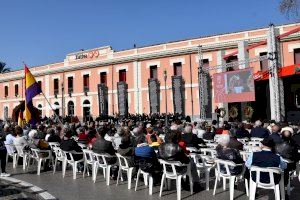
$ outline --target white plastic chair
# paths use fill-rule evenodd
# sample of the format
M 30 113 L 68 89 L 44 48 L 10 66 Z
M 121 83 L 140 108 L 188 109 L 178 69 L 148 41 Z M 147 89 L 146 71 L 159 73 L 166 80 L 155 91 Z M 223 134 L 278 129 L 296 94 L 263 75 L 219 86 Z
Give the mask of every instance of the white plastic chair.
M 139 169 L 137 173 L 136 183 L 135 187 L 135 191 L 137 191 L 137 188 L 139 180 L 140 174 L 142 174 L 144 179 L 145 184 L 147 187 L 149 182 L 149 195 L 152 195 L 153 187 L 153 177 L 151 176 L 152 175 L 148 173 L 140 169 Z
M 186 150 L 190 152 L 199 152 L 199 150 L 197 148 L 193 147 L 186 147 Z
M 264 141 L 262 140 L 265 138 L 252 137 L 251 136 L 251 141 L 258 142 Z
M 191 153 L 190 156 L 194 161 L 194 164 L 195 162 L 197 168 L 197 172 L 200 179 L 200 175 L 201 171 L 204 171 L 205 175 L 206 186 L 206 190 L 209 190 L 209 178 L 211 170 L 215 167 L 214 159 L 206 155 L 197 154 Z M 201 160 L 201 162 L 198 161 Z
M 243 164 L 235 164 L 234 162 L 226 160 L 216 159 L 215 158 L 216 167 L 216 171 L 215 169 L 216 175 L 216 177 L 215 182 L 213 195 L 215 195 L 217 186 L 217 184 L 223 177 L 223 190 L 227 189 L 226 188 L 226 181 L 228 178 L 229 182 L 230 200 L 233 200 L 234 198 L 234 184 L 237 178 L 238 179 L 243 179 L 243 177 L 245 170 L 245 165 Z M 229 168 L 232 167 L 237 167 L 239 166 L 243 167 L 243 169 L 240 174 L 234 175 L 231 174 Z M 246 195 L 249 196 L 249 191 L 248 182 L 245 178 L 245 181 Z M 221 165 L 222 166 L 224 170 L 225 167 L 225 171 L 224 173 L 221 169 Z
M 85 149 L 81 150 L 83 151 L 84 159 L 84 163 L 83 178 L 85 177 L 85 173 L 87 170 L 88 177 L 89 175 L 89 171 L 88 167 L 89 165 L 93 168 L 95 162 L 94 155 L 93 151 L 91 150 Z M 94 181 L 94 176 L 93 176 L 94 174 L 92 173 L 92 178 Z
M 257 141 L 249 141 L 247 144 L 247 145 L 255 147 L 261 147 L 262 146 L 261 142 Z
M 83 158 L 79 160 L 75 161 L 73 157 L 73 155 L 81 155 L 84 153 L 72 151 L 62 151 L 65 158 L 66 159 L 64 163 L 63 161 L 63 178 L 65 175 L 67 164 L 70 164 L 72 166 L 73 170 L 73 179 L 76 179 L 76 175 L 77 167 L 78 163 L 80 163 L 84 162 L 84 159 Z M 68 157 L 69 155 L 69 159 Z
M 246 162 L 248 158 L 251 153 L 252 152 L 246 151 L 241 151 L 239 152 L 245 162 Z
M 181 198 L 181 179 L 187 175 L 189 176 L 190 186 L 191 194 L 193 194 L 193 182 L 191 174 L 191 172 L 189 164 L 183 164 L 177 161 L 167 161 L 160 159 L 159 158 L 159 162 L 163 165 L 163 173 L 161 181 L 160 192 L 159 196 L 161 197 L 164 184 L 165 181 L 166 183 L 166 179 L 175 180 L 176 180 L 177 198 L 177 200 L 180 200 Z M 179 167 L 187 167 L 187 171 L 184 173 L 178 173 L 176 170 L 176 166 Z M 171 172 L 166 170 L 168 169 L 166 168 L 171 168 L 172 170 Z
M 64 162 L 66 162 L 66 158 L 65 158 L 63 153 L 61 149 L 58 147 L 53 147 L 53 150 L 55 154 L 55 160 L 53 168 L 53 173 L 54 175 L 56 171 L 57 161 L 61 161 L 62 165 L 62 169 L 64 165 Z M 62 171 L 63 173 L 63 170 Z M 64 177 L 64 174 L 63 175 Z
M 287 193 L 290 197 L 291 187 L 291 177 L 296 171 L 297 170 L 293 170 L 288 172 L 290 173 L 287 175 L 289 175 L 288 179 L 287 188 Z M 290 164 L 295 163 L 293 161 L 285 158 L 283 158 L 283 161 L 287 163 L 288 164 Z
M 248 144 L 246 143 L 250 140 L 247 138 L 238 138 L 237 140 L 242 143 L 244 144 Z
M 24 151 L 24 146 L 15 146 L 17 151 L 16 163 L 18 163 L 19 158 L 22 157 L 23 159 L 23 170 L 25 171 L 26 169 L 27 163 L 28 165 L 27 161 L 29 156 L 27 155 L 29 154 Z
M 216 149 L 216 148 L 218 144 L 214 143 L 207 143 L 206 145 L 207 147 L 212 149 Z
M 205 145 L 216 142 L 213 140 L 209 140 L 203 139 L 203 141 L 207 144 Z
M 276 200 L 285 199 L 284 184 L 284 178 L 283 171 L 279 168 L 275 167 L 269 168 L 264 168 L 253 166 L 250 169 L 250 198 L 248 199 L 253 200 L 255 199 L 256 189 L 257 188 L 269 189 L 273 189 L 275 194 L 275 198 Z M 264 172 L 269 174 L 270 182 L 268 183 L 262 183 L 260 180 L 260 173 L 262 173 Z M 274 174 L 279 174 L 281 175 L 281 179 L 279 184 L 275 184 L 274 178 Z M 256 181 L 255 183 L 252 179 L 252 172 L 255 172 L 256 174 Z M 280 197 L 281 195 L 281 199 Z
M 108 154 L 99 154 L 95 153 L 94 152 L 95 160 L 93 167 L 93 177 L 94 183 L 96 182 L 97 172 L 98 172 L 98 168 L 102 168 L 103 172 L 104 178 L 106 178 L 106 185 L 109 185 L 110 183 L 110 173 L 111 167 L 114 166 L 109 164 L 108 165 L 107 158 L 111 158 L 116 157 Z
M 216 150 L 215 149 L 207 148 L 200 148 L 200 150 L 201 154 L 211 156 L 209 157 L 215 158 L 216 156 Z
M 82 143 L 77 143 L 79 147 L 80 145 L 81 149 L 87 149 L 87 145 Z
M 128 183 L 128 189 L 132 189 L 131 188 L 132 172 L 134 168 L 135 167 L 129 167 L 128 163 L 126 158 L 122 156 L 118 153 L 116 153 L 116 155 L 118 159 L 119 164 L 119 168 L 117 180 L 117 184 L 116 184 L 117 186 L 119 182 L 119 178 L 120 179 L 122 175 L 122 171 L 126 171 L 127 175 Z
M 244 151 L 251 152 L 256 152 L 261 151 L 261 147 L 257 146 L 245 145 L 243 147 Z
M 15 169 L 17 165 L 17 161 L 16 163 L 17 159 L 17 153 L 15 152 L 12 153 L 12 152 L 7 151 L 6 162 L 7 163 L 8 163 L 8 159 L 10 156 L 13 160 L 13 168 Z M 14 145 L 6 144 L 5 145 L 7 149 L 9 148 L 14 149 L 15 149 L 15 146 Z
M 30 157 L 31 158 L 37 161 L 37 175 L 40 175 L 40 173 L 42 162 L 44 162 L 44 165 L 46 160 L 50 160 L 52 163 L 52 167 L 54 164 L 54 159 L 53 161 L 52 151 L 50 150 L 45 150 L 35 149 L 31 148 L 31 151 L 32 153 Z M 43 157 L 43 154 L 47 154 L 47 156 Z

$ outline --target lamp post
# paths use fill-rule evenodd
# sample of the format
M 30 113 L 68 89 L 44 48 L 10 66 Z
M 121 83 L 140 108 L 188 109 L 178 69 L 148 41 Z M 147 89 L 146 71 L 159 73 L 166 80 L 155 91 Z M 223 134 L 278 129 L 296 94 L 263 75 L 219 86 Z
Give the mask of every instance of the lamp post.
M 64 83 L 63 81 L 61 86 L 62 94 L 62 118 L 66 117 L 65 116 L 65 107 L 64 103 L 65 105 L 64 98 Z
M 165 106 L 166 110 L 165 123 L 166 128 L 168 124 L 168 117 L 167 102 L 167 88 L 166 84 L 167 78 L 167 72 L 165 68 L 164 70 L 164 76 L 165 90 Z

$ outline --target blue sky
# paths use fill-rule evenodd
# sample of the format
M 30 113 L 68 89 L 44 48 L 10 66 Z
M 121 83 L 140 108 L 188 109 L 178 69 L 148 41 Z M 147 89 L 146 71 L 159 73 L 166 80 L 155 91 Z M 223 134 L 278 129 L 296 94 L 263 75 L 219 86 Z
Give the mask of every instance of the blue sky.
M 280 24 L 292 22 L 278 12 L 278 0 L 179 0 L 62 0 L 0 0 L 1 11 L 0 20 L 0 60 L 5 62 L 13 69 L 21 68 L 23 60 L 30 66 L 34 66 L 61 61 L 65 58 L 66 54 L 80 50 L 110 45 L 116 50 L 132 48 L 134 44 L 141 46 L 207 35 L 230 32 L 267 26 L 271 22 L 275 24 Z

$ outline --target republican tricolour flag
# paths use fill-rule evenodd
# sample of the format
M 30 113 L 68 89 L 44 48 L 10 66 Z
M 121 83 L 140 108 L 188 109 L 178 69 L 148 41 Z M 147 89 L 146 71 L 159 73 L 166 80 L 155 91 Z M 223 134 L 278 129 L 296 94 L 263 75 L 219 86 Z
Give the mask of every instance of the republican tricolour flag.
M 34 109 L 32 101 L 34 97 L 42 92 L 40 87 L 38 83 L 36 81 L 34 77 L 31 73 L 26 65 L 24 66 L 25 74 L 25 120 L 27 123 L 34 124 L 36 123 L 36 119 L 32 118 L 34 110 L 33 111 L 33 107 Z

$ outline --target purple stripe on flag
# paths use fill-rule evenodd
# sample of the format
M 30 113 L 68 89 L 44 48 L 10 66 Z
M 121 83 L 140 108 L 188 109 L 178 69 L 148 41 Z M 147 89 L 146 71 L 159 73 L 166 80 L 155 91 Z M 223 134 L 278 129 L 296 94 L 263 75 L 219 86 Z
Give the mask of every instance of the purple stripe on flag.
M 32 101 L 32 100 L 34 97 L 42 92 L 40 87 L 38 83 L 36 81 L 35 83 L 30 86 L 30 87 L 26 89 L 26 102 L 28 102 Z
M 26 106 L 27 108 L 31 114 L 31 119 L 29 119 L 29 124 L 35 125 L 37 122 L 37 120 L 33 118 L 37 115 L 34 113 L 34 107 L 32 101 L 31 101 L 27 103 Z

